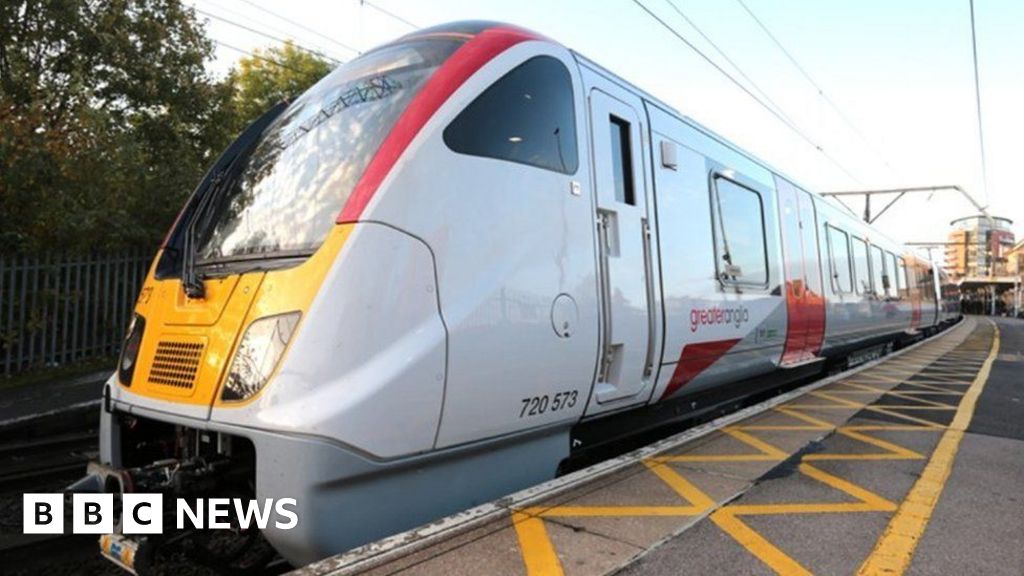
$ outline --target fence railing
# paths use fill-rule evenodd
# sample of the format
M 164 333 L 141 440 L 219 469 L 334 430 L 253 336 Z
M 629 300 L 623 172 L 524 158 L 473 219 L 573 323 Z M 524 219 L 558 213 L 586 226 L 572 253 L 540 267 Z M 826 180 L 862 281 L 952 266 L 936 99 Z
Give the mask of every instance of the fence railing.
M 84 359 L 115 355 L 118 351 L 137 296 L 152 257 L 152 252 L 129 251 L 127 252 L 86 255 L 0 256 L 0 362 L 5 376 L 40 367 L 62 365 Z

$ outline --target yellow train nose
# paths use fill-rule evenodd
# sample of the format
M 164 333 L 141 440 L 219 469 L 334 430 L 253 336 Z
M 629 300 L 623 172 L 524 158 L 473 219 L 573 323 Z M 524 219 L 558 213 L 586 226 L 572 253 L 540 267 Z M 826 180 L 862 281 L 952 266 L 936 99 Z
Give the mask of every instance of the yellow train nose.
M 222 399 L 220 392 L 237 349 L 248 328 L 259 319 L 295 313 L 296 325 L 305 320 L 312 301 L 356 225 L 335 225 L 318 251 L 298 265 L 274 270 L 249 272 L 205 280 L 205 296 L 199 300 L 187 297 L 179 278 L 156 279 L 151 271 L 136 303 L 135 312 L 144 319 L 144 331 L 129 382 L 120 382 L 133 394 L 166 401 L 203 406 L 238 406 L 258 395 L 235 401 Z M 290 331 L 299 329 L 293 324 Z
M 264 271 L 240 275 L 235 275 L 206 281 L 206 296 L 202 299 L 191 299 L 186 296 L 179 280 L 158 282 L 139 312 L 147 320 L 138 357 L 138 362 L 130 386 L 133 392 L 151 397 L 204 405 L 212 405 L 238 335 L 244 327 L 246 318 L 265 275 Z

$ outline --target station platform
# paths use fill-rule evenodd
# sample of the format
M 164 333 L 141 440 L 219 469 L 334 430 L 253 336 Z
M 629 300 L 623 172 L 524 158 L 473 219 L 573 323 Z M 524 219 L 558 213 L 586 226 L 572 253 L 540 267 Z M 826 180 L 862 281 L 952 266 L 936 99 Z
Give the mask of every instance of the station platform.
M 84 409 L 94 409 L 99 408 L 103 385 L 115 369 L 111 368 L 103 370 L 94 370 L 72 376 L 57 376 L 30 383 L 7 388 L 0 388 L 0 430 L 7 426 L 61 413 L 69 410 Z
M 943 334 L 854 371 L 820 381 L 623 456 L 486 505 L 298 570 L 299 575 L 523 575 L 819 574 L 1024 574 L 1024 321 L 970 317 Z

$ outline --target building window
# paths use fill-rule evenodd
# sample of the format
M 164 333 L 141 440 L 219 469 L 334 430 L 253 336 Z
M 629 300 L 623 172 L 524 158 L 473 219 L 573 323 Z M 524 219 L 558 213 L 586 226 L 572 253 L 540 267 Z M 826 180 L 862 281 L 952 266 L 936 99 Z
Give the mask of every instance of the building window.
M 849 238 L 848 233 L 829 225 L 827 228 L 831 257 L 832 285 L 835 293 L 849 293 L 853 291 L 851 272 L 851 264 Z
M 857 237 L 852 237 L 852 253 L 854 265 L 854 283 L 857 294 L 870 294 L 872 290 L 867 242 L 862 239 Z
M 578 165 L 575 117 L 572 82 L 567 69 L 559 60 L 546 56 L 539 56 L 529 60 L 512 70 L 488 88 L 466 107 L 444 130 L 444 141 L 451 150 L 460 153 L 520 163 L 567 174 L 575 173 Z
M 712 192 L 716 242 L 718 276 L 724 283 L 763 286 L 768 285 L 768 271 L 763 202 L 759 193 L 725 178 L 716 176 Z
M 632 165 L 632 152 L 630 132 L 630 123 L 613 115 L 609 117 L 612 164 L 616 201 L 636 206 Z

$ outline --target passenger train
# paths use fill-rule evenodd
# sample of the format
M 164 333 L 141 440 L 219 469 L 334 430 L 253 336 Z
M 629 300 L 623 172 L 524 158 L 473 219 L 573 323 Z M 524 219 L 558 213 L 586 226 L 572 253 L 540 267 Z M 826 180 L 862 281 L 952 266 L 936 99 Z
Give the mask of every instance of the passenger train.
M 622 436 L 722 408 L 724 402 L 871 358 L 942 328 L 960 316 L 955 301 L 941 301 L 945 278 L 934 264 L 888 239 L 837 204 L 813 193 L 590 60 L 539 34 L 499 23 L 463 22 L 413 32 L 337 68 L 302 95 L 265 113 L 226 150 L 199 185 L 161 246 L 138 298 L 117 370 L 104 388 L 100 459 L 82 482 L 106 490 L 297 499 L 298 528 L 262 530 L 262 539 L 294 566 L 308 563 L 552 478 L 580 453 Z M 156 539 L 117 534 L 102 541 L 108 555 L 139 570 Z

